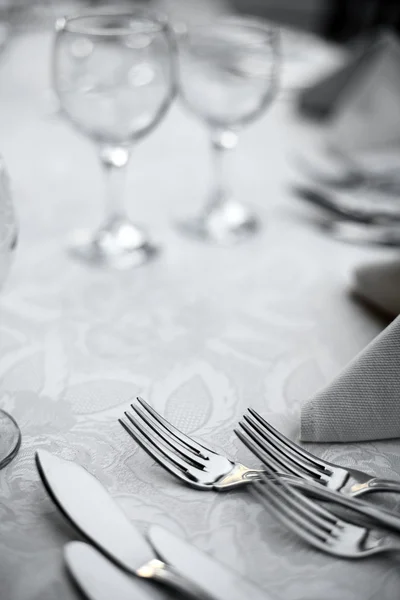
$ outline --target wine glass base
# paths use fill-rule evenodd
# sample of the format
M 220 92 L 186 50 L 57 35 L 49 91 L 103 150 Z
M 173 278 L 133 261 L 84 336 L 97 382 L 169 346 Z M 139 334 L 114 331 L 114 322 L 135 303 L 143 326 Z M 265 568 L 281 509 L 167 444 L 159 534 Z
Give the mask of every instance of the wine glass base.
M 128 220 L 115 218 L 104 226 L 94 233 L 87 231 L 79 231 L 74 234 L 69 247 L 71 255 L 85 263 L 101 267 L 107 267 L 120 270 L 128 269 L 141 266 L 156 256 L 159 250 L 148 238 L 142 230 Z
M 0 470 L 4 467 L 16 456 L 21 444 L 21 434 L 17 424 L 13 418 L 4 411 L 0 410 Z
M 223 245 L 230 245 L 242 242 L 255 235 L 260 230 L 260 222 L 258 218 L 250 209 L 243 205 L 232 201 L 212 206 L 209 210 L 198 217 L 179 222 L 177 227 L 185 234 L 205 241 L 209 241 Z

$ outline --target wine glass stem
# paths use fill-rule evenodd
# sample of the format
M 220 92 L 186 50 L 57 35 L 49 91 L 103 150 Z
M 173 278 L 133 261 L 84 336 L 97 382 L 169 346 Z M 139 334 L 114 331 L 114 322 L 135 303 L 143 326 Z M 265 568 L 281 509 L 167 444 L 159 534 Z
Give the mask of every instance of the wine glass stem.
M 210 202 L 210 208 L 215 207 L 215 205 L 223 203 L 228 200 L 230 196 L 230 192 L 228 180 L 227 162 L 227 152 L 235 149 L 238 141 L 238 137 L 236 133 L 230 130 L 220 129 L 213 129 L 211 132 L 211 143 L 213 167 L 213 187 Z
M 126 216 L 124 197 L 124 188 L 126 173 L 126 168 L 129 161 L 130 155 L 129 149 L 122 146 L 105 145 L 100 147 L 99 152 L 100 159 L 105 177 L 106 193 L 106 222 L 108 223 L 114 220 L 122 218 Z

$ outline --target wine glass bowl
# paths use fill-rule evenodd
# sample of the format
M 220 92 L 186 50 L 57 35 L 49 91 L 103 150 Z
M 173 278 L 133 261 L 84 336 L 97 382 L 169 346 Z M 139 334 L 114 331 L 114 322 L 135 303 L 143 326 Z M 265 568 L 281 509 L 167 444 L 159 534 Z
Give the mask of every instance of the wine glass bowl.
M 74 244 L 74 252 L 87 261 L 98 264 L 124 268 L 140 264 L 153 256 L 156 250 L 144 232 L 129 220 L 122 203 L 121 180 L 129 160 L 131 146 L 146 136 L 158 125 L 165 115 L 175 95 L 176 85 L 173 38 L 165 20 L 143 9 L 138 9 L 131 12 L 92 13 L 58 20 L 53 57 L 53 81 L 62 112 L 73 125 L 96 144 L 100 161 L 107 178 L 108 187 L 106 220 L 94 234 L 86 233 Z
M 204 211 L 196 218 L 180 224 L 185 232 L 204 239 L 227 243 L 236 242 L 254 233 L 258 226 L 258 220 L 251 210 L 233 197 L 226 178 L 224 159 L 226 153 L 236 147 L 239 133 L 245 126 L 259 118 L 269 106 L 277 93 L 278 85 L 278 31 L 267 23 L 252 17 L 226 17 L 211 24 L 198 26 L 182 32 L 179 38 L 179 76 L 180 94 L 184 105 L 208 127 L 213 155 L 214 183 Z
M 158 124 L 168 109 L 171 99 L 172 64 L 169 55 L 169 38 L 161 34 L 162 24 L 148 18 L 139 16 L 130 19 L 129 15 L 100 15 L 61 19 L 57 23 L 58 32 L 55 50 L 55 86 L 63 111 L 75 126 L 99 143 L 128 145 L 146 135 Z
M 16 217 L 13 205 L 9 179 L 3 159 L 0 157 L 0 291 L 6 279 L 16 250 L 18 237 L 18 229 Z M 21 442 L 21 435 L 18 427 L 13 418 L 4 411 L 0 410 L 0 469 L 7 465 L 17 453 Z
M 235 19 L 230 18 L 204 29 L 194 30 L 182 36 L 180 46 L 180 89 L 182 98 L 188 108 L 210 126 L 225 130 L 231 128 L 238 129 L 256 119 L 271 102 L 275 80 L 275 58 L 272 52 L 266 51 L 271 42 L 271 32 L 252 20 Z

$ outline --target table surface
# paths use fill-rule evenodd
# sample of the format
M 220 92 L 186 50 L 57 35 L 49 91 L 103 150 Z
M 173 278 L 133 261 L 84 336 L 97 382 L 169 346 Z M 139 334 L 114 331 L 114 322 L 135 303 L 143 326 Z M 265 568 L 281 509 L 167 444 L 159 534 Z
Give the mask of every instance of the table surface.
M 0 68 L 0 117 L 1 147 L 12 178 L 21 227 L 20 249 L 0 303 L 0 374 L 1 406 L 13 414 L 21 426 L 23 443 L 18 457 L 0 473 L 0 595 L 2 600 L 71 600 L 77 596 L 62 567 L 62 546 L 77 536 L 57 512 L 43 488 L 34 465 L 34 452 L 41 447 L 85 466 L 102 481 L 133 522 L 143 529 L 156 522 L 187 538 L 284 600 L 392 599 L 399 598 L 400 570 L 395 558 L 382 557 L 360 562 L 335 560 L 317 552 L 286 532 L 244 490 L 225 494 L 203 493 L 184 487 L 163 472 L 124 432 L 116 421 L 135 396 L 140 394 L 179 427 L 248 465 L 258 465 L 232 433 L 247 406 L 252 406 L 295 439 L 298 434 L 300 404 L 331 378 L 387 324 L 354 300 L 348 292 L 354 266 L 377 257 L 389 255 L 389 251 L 351 247 L 328 239 L 309 222 L 308 211 L 290 196 L 287 152 L 313 138 L 294 120 L 288 99 L 278 102 L 264 118 L 244 132 L 237 154 L 232 160 L 232 183 L 238 196 L 256 206 L 265 227 L 250 243 L 226 249 L 182 238 L 172 226 L 175 219 L 200 209 L 210 180 L 207 140 L 204 129 L 177 105 L 157 131 L 134 150 L 125 194 L 131 217 L 147 224 L 164 249 L 159 260 L 141 269 L 118 273 L 89 269 L 70 259 L 65 250 L 66 235 L 77 226 L 98 224 L 102 216 L 102 181 L 95 153 L 90 143 L 53 112 L 48 80 L 51 38 L 45 33 L 31 33 L 14 40 Z M 346 445 L 313 446 L 313 451 L 335 461 L 388 477 L 400 476 L 400 446 L 397 441 Z

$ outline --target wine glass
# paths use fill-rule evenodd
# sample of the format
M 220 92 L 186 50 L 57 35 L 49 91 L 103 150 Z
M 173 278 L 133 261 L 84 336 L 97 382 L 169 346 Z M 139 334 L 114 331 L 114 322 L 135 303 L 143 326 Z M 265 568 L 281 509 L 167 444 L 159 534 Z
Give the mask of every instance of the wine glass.
M 234 198 L 229 188 L 226 174 L 225 155 L 237 146 L 239 132 L 242 128 L 262 115 L 277 93 L 278 81 L 278 30 L 264 21 L 251 17 L 225 17 L 207 25 L 201 25 L 181 32 L 178 45 L 180 90 L 182 100 L 189 109 L 206 124 L 209 129 L 213 161 L 214 181 L 205 207 L 199 216 L 179 224 L 184 232 L 203 239 L 226 243 L 236 242 L 253 234 L 258 228 L 259 222 L 255 214 L 246 206 Z
M 165 115 L 175 95 L 176 87 L 174 40 L 165 19 L 144 9 L 134 9 L 129 12 L 110 11 L 104 12 L 93 11 L 57 21 L 53 61 L 53 78 L 61 109 L 71 123 L 95 142 L 106 179 L 106 217 L 102 225 L 94 232 L 82 232 L 75 235 L 71 248 L 74 255 L 89 263 L 118 268 L 127 268 L 141 264 L 153 257 L 157 249 L 143 230 L 130 221 L 126 213 L 122 197 L 122 185 L 133 144 L 149 134 L 160 122 Z
M 8 176 L 3 159 L 0 158 L 0 289 L 3 284 L 7 276 L 17 244 L 18 234 L 18 229 L 15 214 L 13 207 Z M 0 469 L 10 462 L 17 453 L 21 443 L 21 436 L 20 431 L 14 419 L 4 411 L 0 409 Z

